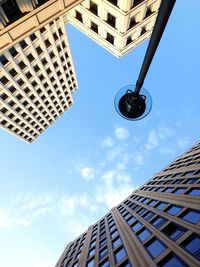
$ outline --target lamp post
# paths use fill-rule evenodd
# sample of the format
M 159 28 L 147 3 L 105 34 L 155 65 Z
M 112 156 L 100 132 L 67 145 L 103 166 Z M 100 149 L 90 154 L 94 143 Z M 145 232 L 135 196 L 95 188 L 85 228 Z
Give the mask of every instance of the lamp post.
M 126 86 L 121 89 L 116 96 L 115 101 L 115 107 L 118 113 L 124 118 L 131 120 L 139 120 L 143 118 L 148 115 L 151 109 L 152 103 L 150 94 L 142 87 L 146 76 L 154 56 L 167 23 L 171 13 L 176 0 L 162 0 L 154 27 L 147 49 L 141 69 L 135 86 L 131 85 Z

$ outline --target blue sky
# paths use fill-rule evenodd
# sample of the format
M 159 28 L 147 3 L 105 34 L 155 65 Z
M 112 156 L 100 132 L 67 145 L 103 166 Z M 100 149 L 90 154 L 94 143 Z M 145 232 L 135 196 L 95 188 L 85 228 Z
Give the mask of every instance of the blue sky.
M 200 4 L 199 0 L 193 0 L 189 8 L 188 1 L 177 1 L 171 17 L 145 82 L 144 87 L 152 94 L 153 106 L 151 113 L 143 120 L 138 122 L 131 122 L 123 119 L 116 113 L 113 103 L 116 92 L 125 85 L 135 83 L 146 49 L 147 41 L 122 58 L 118 59 L 71 26 L 67 25 L 67 31 L 79 84 L 79 89 L 74 95 L 74 105 L 33 143 L 29 145 L 1 130 L 0 137 L 0 266 L 9 267 L 14 266 L 27 267 L 47 267 L 54 266 L 67 243 L 75 238 L 102 216 L 112 207 L 117 204 L 136 188 L 141 185 L 154 174 L 158 172 L 199 139 L 200 122 L 199 87 L 200 38 L 198 33 L 200 22 L 199 12 Z

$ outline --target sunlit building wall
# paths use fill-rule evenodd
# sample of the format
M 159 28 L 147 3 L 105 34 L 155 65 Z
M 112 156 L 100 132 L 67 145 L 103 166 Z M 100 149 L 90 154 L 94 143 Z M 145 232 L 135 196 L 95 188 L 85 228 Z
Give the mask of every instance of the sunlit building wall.
M 159 6 L 161 1 L 159 0 L 126 0 L 128 1 L 120 0 L 85 0 L 74 8 L 68 11 L 66 15 L 70 23 L 71 23 L 93 40 L 102 46 L 117 57 L 121 57 L 135 47 L 148 38 L 151 34 L 156 18 Z
M 5 51 L 0 57 L 0 126 L 4 129 L 30 143 L 61 115 L 65 111 L 73 104 L 72 93 L 77 89 L 77 81 L 65 29 L 65 25 L 63 17 L 59 17 L 13 46 Z
M 200 266 L 200 141 L 193 146 L 193 147 L 177 158 L 168 166 L 156 175 L 140 188 L 134 192 L 119 205 L 115 207 L 97 222 L 89 227 L 83 234 L 67 245 L 63 253 L 57 263 L 55 267 L 66 267 L 70 266 L 87 267 L 106 267 L 110 266 L 125 267 L 137 266 L 144 267 L 152 266 L 169 267 L 175 266 L 184 267 L 195 267 Z

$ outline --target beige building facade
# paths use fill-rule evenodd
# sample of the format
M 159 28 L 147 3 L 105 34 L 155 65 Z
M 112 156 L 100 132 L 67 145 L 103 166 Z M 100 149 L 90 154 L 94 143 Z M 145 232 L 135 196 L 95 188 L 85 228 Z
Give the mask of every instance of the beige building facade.
M 153 267 L 157 266 L 162 267 L 195 267 L 200 266 L 200 142 L 197 142 L 194 146 L 179 157 L 140 188 L 134 192 L 117 206 L 112 209 L 102 218 L 97 222 L 90 226 L 83 234 L 67 245 L 55 267 L 136 267 Z
M 160 0 L 84 0 L 86 1 L 74 0 L 0 0 L 0 113 L 0 126 L 4 129 L 30 143 L 67 109 L 73 102 L 72 97 L 72 93 L 77 87 L 77 80 L 73 63 L 65 30 L 65 24 L 69 22 L 117 57 L 120 57 L 138 45 L 151 35 L 152 30 L 160 3 Z
M 82 0 L 0 0 L 0 53 L 1 53 L 12 46 L 33 33 L 64 14 L 69 10 L 74 7 L 78 4 L 82 2 Z
M 73 104 L 72 93 L 77 89 L 77 81 L 65 29 L 65 24 L 62 16 L 46 25 L 24 39 L 4 52 L 0 57 L 0 124 L 2 128 L 6 130 L 29 143 L 30 143 L 64 112 Z
M 67 20 L 93 40 L 102 46 L 114 55 L 120 57 L 127 53 L 149 37 L 150 37 L 156 18 L 161 0 L 126 0 L 128 1 L 120 0 L 86 0 L 66 13 Z

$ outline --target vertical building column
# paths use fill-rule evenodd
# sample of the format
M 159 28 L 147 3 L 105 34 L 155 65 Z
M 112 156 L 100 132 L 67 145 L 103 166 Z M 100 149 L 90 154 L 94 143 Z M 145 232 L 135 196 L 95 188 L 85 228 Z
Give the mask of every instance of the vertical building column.
M 7 26 L 6 25 L 9 21 L 4 11 L 0 5 L 0 30 L 1 30 L 5 27 L 3 26 Z
M 118 0 L 118 4 L 119 8 L 126 12 L 130 10 L 133 4 L 133 0 L 128 0 L 126 1 L 122 0 Z

